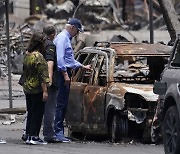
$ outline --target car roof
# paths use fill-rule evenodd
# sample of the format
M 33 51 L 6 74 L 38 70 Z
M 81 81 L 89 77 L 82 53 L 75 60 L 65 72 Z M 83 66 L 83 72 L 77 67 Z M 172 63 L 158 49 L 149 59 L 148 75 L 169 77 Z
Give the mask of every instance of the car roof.
M 159 44 L 155 44 L 139 43 L 118 43 L 120 42 L 116 43 L 114 42 L 113 44 L 111 41 L 110 46 L 110 48 L 114 49 L 117 56 L 119 55 L 123 56 L 122 55 L 126 56 L 130 55 L 134 56 L 132 55 L 138 56 L 136 55 L 147 56 L 169 56 L 171 52 L 172 48 L 173 47 L 165 45 Z

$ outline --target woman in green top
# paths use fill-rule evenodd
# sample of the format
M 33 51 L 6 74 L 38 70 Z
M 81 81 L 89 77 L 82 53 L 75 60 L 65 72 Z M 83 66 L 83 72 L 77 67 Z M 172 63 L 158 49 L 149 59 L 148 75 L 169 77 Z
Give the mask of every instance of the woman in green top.
M 27 144 L 47 144 L 47 143 L 40 139 L 39 136 L 42 120 L 44 112 L 45 102 L 46 101 L 48 96 L 47 89 L 47 84 L 49 83 L 48 68 L 47 63 L 42 54 L 41 54 L 43 50 L 43 41 L 44 37 L 42 32 L 37 32 L 33 34 L 31 39 L 30 40 L 28 48 L 24 58 L 23 67 L 23 74 L 24 80 L 22 85 L 26 98 L 27 113 L 26 134 L 28 137 L 26 141 Z

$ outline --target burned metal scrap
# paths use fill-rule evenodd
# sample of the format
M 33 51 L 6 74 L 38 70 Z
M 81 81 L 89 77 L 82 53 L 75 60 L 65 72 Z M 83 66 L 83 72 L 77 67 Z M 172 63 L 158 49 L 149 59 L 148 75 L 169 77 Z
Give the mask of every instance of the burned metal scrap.
M 67 19 L 72 16 L 74 8 L 75 8 L 75 6 L 72 1 L 68 0 L 63 3 L 59 5 L 55 5 L 49 4 L 46 5 L 46 9 L 44 10 L 48 17 L 48 18 L 63 19 Z
M 5 34 L 5 30 L 4 33 L 2 30 L 0 41 L 0 63 L 6 65 L 7 65 L 7 53 L 10 52 L 11 54 L 12 73 L 16 73 L 20 74 L 22 70 L 22 62 L 24 53 L 27 46 L 27 44 L 31 36 L 31 33 L 26 30 L 25 30 L 23 26 L 17 26 L 19 27 L 14 27 L 11 29 L 10 30 L 9 41 L 10 39 L 10 51 L 7 51 L 6 45 L 6 41 L 7 39 Z M 8 72 L 4 72 L 5 75 Z

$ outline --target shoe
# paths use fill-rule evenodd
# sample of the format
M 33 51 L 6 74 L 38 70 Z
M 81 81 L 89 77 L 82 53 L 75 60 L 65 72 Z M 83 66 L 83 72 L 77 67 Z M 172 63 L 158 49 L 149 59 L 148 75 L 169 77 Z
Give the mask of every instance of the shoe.
M 48 143 L 58 143 L 59 141 L 59 140 L 53 137 L 49 138 L 45 137 L 44 140 L 45 141 Z
M 24 134 L 23 134 L 21 138 L 24 142 L 25 141 L 28 139 L 28 135 Z
M 6 144 L 6 141 L 2 139 L 0 139 L 0 144 Z
M 30 143 L 31 137 L 29 136 L 27 136 L 27 140 L 24 142 L 27 144 L 32 144 Z
M 77 141 L 79 140 L 71 137 L 65 137 L 71 141 Z
M 34 136 L 32 136 L 30 140 L 30 144 L 36 145 L 39 144 L 46 145 L 48 143 L 44 141 L 38 137 Z
M 63 136 L 59 136 L 59 138 L 57 135 L 56 139 L 60 142 L 65 143 L 71 142 L 71 140 Z

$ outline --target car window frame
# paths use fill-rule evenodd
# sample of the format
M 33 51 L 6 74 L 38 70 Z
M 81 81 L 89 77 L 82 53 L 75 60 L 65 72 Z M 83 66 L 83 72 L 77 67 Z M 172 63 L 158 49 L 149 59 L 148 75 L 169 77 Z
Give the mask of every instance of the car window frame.
M 93 85 L 96 86 L 106 86 L 107 84 L 107 72 L 108 74 L 107 70 L 107 66 L 106 65 L 107 65 L 106 60 L 107 62 L 106 56 L 101 54 L 98 54 L 97 59 L 98 57 L 95 68 L 93 68 L 97 70 L 95 71 L 94 72 L 92 82 Z M 100 74 L 102 69 L 105 64 L 105 83 L 106 84 L 101 85 L 99 81 L 101 80 L 99 79 L 101 74 Z
M 75 70 L 73 71 L 72 76 L 72 82 L 79 82 L 83 83 L 92 84 L 91 80 L 89 79 L 88 78 L 89 82 L 85 82 L 85 78 L 84 77 L 86 73 L 88 74 L 87 72 L 89 72 L 89 76 L 89 77 L 93 75 L 92 74 L 93 72 L 88 70 L 88 71 L 84 69 L 80 68 L 81 69 Z M 80 52 L 79 52 L 76 57 L 77 58 L 76 60 L 78 61 L 81 55 L 87 54 L 86 58 L 81 63 L 84 65 L 92 64 L 92 61 L 95 56 L 97 56 L 97 53 Z
M 85 49 L 79 51 L 75 56 L 77 61 L 78 61 L 81 55 L 86 54 L 87 54 L 86 58 L 82 61 L 81 62 L 83 65 L 92 64 L 92 61 L 95 56 L 96 56 L 96 60 L 98 56 L 99 55 L 104 56 L 105 61 L 106 65 L 106 83 L 108 83 L 109 70 L 108 69 L 109 66 L 107 65 L 111 65 L 109 63 L 109 58 L 107 53 L 103 51 L 91 48 L 86 47 Z M 94 85 L 93 82 L 95 80 L 92 80 L 87 83 L 88 82 L 83 82 L 83 78 L 85 71 L 81 68 L 82 69 L 74 70 L 73 69 L 72 76 L 72 82 L 76 82 L 85 83 L 92 85 Z M 92 55 L 93 55 L 89 62 L 87 63 L 88 58 L 91 56 Z M 93 64 L 92 69 L 94 68 L 97 62 L 97 59 L 96 61 L 95 59 L 96 62 Z M 78 80 L 80 73 L 82 77 L 82 79 L 80 80 Z M 94 76 L 94 71 L 92 72 L 91 70 L 91 76 Z

